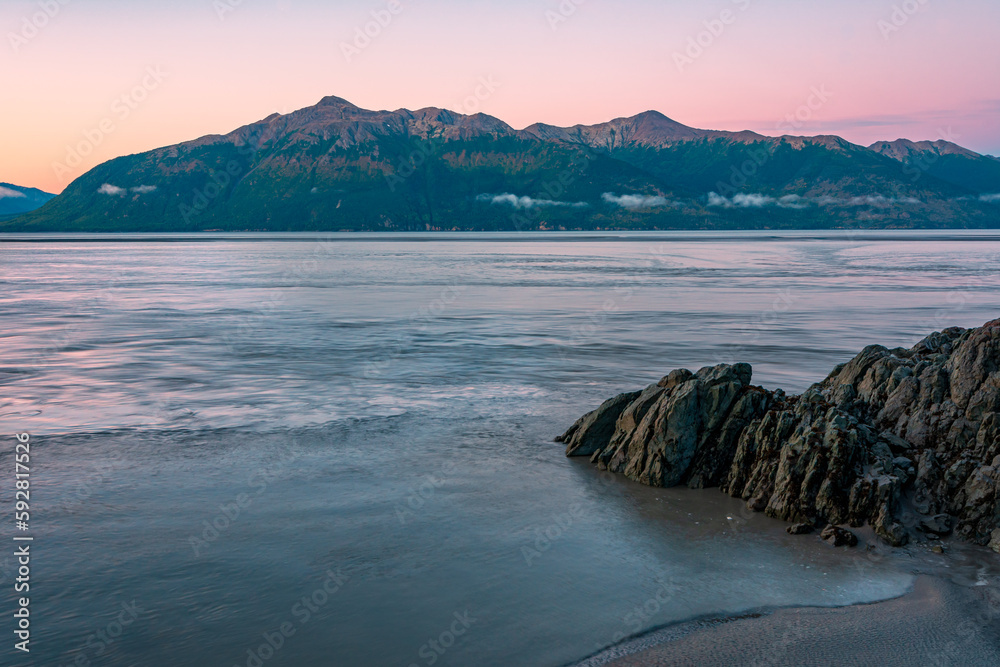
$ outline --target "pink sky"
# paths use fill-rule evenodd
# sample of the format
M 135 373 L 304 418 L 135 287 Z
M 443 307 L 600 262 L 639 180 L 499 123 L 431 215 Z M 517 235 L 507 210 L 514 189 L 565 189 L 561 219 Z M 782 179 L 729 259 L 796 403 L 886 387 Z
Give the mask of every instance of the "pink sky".
M 107 159 L 232 129 L 266 116 L 314 104 L 325 95 L 339 95 L 365 108 L 444 107 L 463 112 L 483 77 L 499 85 L 477 102 L 478 109 L 519 128 L 538 121 L 561 125 L 598 122 L 654 108 L 692 127 L 797 134 L 835 133 L 860 144 L 901 137 L 918 140 L 948 137 L 974 150 L 1000 155 L 1000 3 L 987 0 L 842 0 L 827 2 L 764 0 L 667 1 L 611 0 L 426 0 L 321 2 L 317 0 L 176 0 L 170 3 L 115 0 L 9 0 L 0 4 L 0 83 L 7 97 L 0 109 L 0 180 L 57 192 L 86 170 Z M 374 39 L 347 59 L 342 48 L 376 11 L 391 18 Z

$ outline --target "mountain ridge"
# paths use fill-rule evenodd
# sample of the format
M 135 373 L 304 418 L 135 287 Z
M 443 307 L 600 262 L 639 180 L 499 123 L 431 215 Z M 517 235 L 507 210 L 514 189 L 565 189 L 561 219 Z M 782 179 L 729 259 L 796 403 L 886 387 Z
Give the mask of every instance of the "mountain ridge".
M 0 182 L 0 217 L 19 215 L 37 209 L 56 196 L 39 189 L 15 185 L 10 183 Z
M 273 114 L 224 134 L 214 134 L 105 162 L 75 180 L 60 195 L 40 209 L 5 223 L 1 229 L 51 231 L 195 231 L 199 229 L 338 230 L 531 229 L 596 229 L 889 226 L 1000 226 L 1000 207 L 984 197 L 1000 192 L 1000 161 L 950 143 L 901 140 L 861 146 L 834 135 L 770 137 L 753 132 L 694 129 L 653 110 L 592 125 L 556 126 L 537 122 L 521 130 L 485 113 L 464 114 L 440 108 L 366 110 L 332 94 L 312 106 L 284 114 Z

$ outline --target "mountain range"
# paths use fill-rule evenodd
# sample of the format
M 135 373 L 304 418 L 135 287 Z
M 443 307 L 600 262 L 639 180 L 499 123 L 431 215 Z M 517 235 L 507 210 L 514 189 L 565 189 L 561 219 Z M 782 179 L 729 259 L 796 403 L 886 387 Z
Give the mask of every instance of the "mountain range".
M 34 188 L 28 188 L 6 183 L 0 183 L 0 219 L 17 215 L 35 210 L 56 196 Z
M 388 111 L 364 110 L 339 97 L 326 97 L 314 106 L 283 115 L 278 113 L 224 135 L 214 135 L 104 162 L 73 181 L 64 192 L 40 208 L 0 224 L 3 231 L 379 230 L 692 229 L 877 227 L 1000 227 L 1000 159 L 979 154 L 947 141 L 883 141 L 864 148 L 836 136 L 766 136 L 749 131 L 731 132 L 691 128 L 654 111 L 590 126 L 559 127 L 537 123 L 520 131 L 486 114 L 466 115 L 438 108 Z

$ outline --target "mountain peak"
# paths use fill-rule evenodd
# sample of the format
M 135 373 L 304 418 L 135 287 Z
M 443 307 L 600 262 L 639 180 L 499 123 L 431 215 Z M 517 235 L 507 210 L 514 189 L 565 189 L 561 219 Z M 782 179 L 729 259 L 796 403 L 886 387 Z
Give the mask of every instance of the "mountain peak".
M 899 161 L 906 161 L 915 155 L 925 154 L 946 155 L 957 155 L 969 158 L 980 158 L 979 154 L 956 144 L 942 139 L 933 141 L 928 140 L 916 141 L 901 138 L 894 141 L 880 141 L 870 145 L 869 149 Z
M 691 128 L 669 118 L 660 112 L 653 110 L 649 110 L 630 117 L 623 117 L 594 125 L 577 125 L 570 127 L 561 127 L 540 123 L 525 128 L 524 132 L 541 140 L 579 143 L 610 149 L 622 147 L 629 144 L 662 147 L 674 143 L 704 136 L 704 131 Z
M 345 99 L 340 97 L 331 95 L 323 97 L 317 104 L 318 107 L 336 107 L 341 108 L 360 109 L 357 106 Z
M 667 120 L 665 121 L 676 122 L 671 119 L 662 113 L 656 110 L 647 110 L 634 116 L 635 120 L 636 119 Z

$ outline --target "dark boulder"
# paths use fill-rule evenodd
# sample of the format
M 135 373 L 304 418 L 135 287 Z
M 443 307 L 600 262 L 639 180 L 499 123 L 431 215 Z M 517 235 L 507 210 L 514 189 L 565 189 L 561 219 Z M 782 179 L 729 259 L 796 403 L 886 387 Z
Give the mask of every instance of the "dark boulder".
M 820 534 L 821 539 L 836 547 L 846 546 L 851 547 L 857 546 L 858 542 L 857 536 L 849 530 L 833 525 L 828 525 Z
M 938 536 L 945 536 L 950 535 L 953 529 L 953 522 L 952 517 L 946 514 L 941 514 L 929 518 L 920 520 L 917 525 L 917 529 L 922 532 Z
M 812 524 L 806 523 L 799 523 L 786 527 L 786 532 L 793 535 L 799 535 L 814 533 L 815 528 Z

